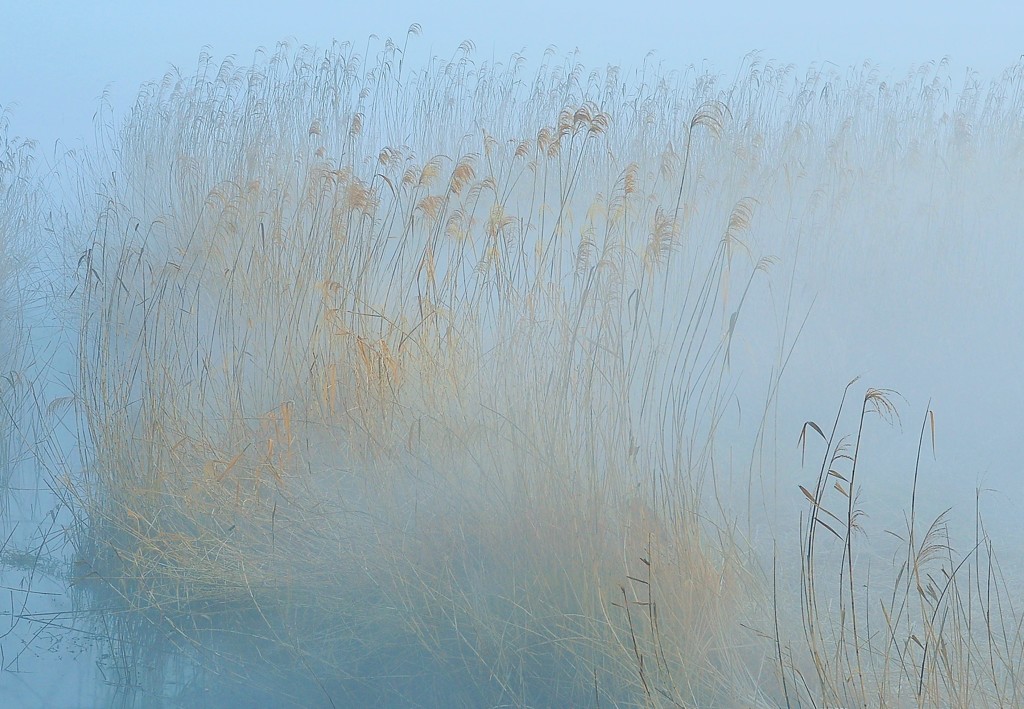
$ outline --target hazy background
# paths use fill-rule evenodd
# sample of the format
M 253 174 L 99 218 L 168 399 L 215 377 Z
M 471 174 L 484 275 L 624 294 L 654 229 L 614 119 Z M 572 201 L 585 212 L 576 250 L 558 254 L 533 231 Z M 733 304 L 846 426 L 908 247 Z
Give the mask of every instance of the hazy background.
M 89 135 L 98 97 L 106 91 L 116 108 L 128 108 L 140 84 L 161 77 L 172 64 L 188 74 L 194 67 L 201 47 L 208 46 L 215 57 L 235 54 L 239 63 L 248 63 L 255 49 L 292 37 L 296 43 L 326 46 L 336 39 L 363 46 L 371 34 L 402 40 L 410 23 L 421 23 L 424 35 L 411 45 L 411 57 L 450 56 L 464 39 L 476 43 L 478 59 L 504 61 L 516 51 L 535 64 L 548 46 L 555 45 L 561 55 L 578 48 L 584 66 L 637 65 L 653 50 L 652 60 L 670 68 L 709 67 L 733 77 L 745 54 L 760 50 L 764 59 L 795 63 L 802 71 L 812 63 L 830 62 L 844 69 L 867 61 L 901 74 L 914 65 L 951 57 L 953 77 L 970 68 L 993 77 L 1024 54 L 1020 39 L 1024 10 L 1005 2 L 885 2 L 878 0 L 838 3 L 740 1 L 720 3 L 686 1 L 559 3 L 536 0 L 490 5 L 468 0 L 426 3 L 410 0 L 383 2 L 308 1 L 287 3 L 215 2 L 10 2 L 0 2 L 6 28 L 0 47 L 0 104 L 13 109 L 10 133 L 38 139 L 45 150 L 58 138 L 70 145 Z

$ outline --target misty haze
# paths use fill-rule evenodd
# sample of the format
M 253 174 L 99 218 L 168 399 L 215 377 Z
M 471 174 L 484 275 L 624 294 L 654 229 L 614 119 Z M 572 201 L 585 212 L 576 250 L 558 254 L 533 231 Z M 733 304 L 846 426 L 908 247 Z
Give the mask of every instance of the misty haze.
M 468 42 L 427 62 L 406 58 L 419 26 L 406 37 L 316 48 L 284 44 L 244 60 L 207 54 L 143 87 L 128 111 L 101 104 L 90 144 L 45 150 L 0 119 L 0 698 L 2 706 L 237 707 L 1022 707 L 1021 507 L 1017 444 L 1024 379 L 1024 66 L 1014 66 L 992 81 L 933 62 L 900 74 L 872 67 L 783 66 L 750 54 L 735 75 L 650 61 L 591 67 L 562 52 L 492 59 Z

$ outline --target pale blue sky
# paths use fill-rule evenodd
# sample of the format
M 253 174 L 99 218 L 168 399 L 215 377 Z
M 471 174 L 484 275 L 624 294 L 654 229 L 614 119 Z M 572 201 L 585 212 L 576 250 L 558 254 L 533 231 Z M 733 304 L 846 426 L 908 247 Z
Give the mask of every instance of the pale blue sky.
M 0 105 L 11 109 L 11 133 L 38 139 L 46 152 L 57 137 L 72 146 L 89 132 L 98 97 L 108 88 L 115 106 L 127 107 L 141 82 L 161 77 L 172 63 L 190 70 L 205 44 L 217 58 L 234 53 L 243 64 L 255 49 L 291 36 L 298 42 L 326 47 L 334 38 L 364 45 L 370 34 L 401 39 L 412 22 L 421 23 L 424 33 L 412 46 L 418 52 L 449 56 L 464 38 L 475 41 L 478 57 L 503 59 L 520 50 L 533 62 L 553 43 L 564 54 L 577 47 L 586 66 L 637 65 L 652 48 L 667 67 L 697 64 L 730 74 L 748 51 L 761 50 L 764 58 L 792 62 L 802 69 L 813 62 L 830 61 L 843 67 L 871 59 L 887 73 L 901 74 L 916 64 L 951 56 L 955 72 L 971 67 L 993 76 L 1024 54 L 1020 31 L 1024 24 L 1024 9 L 1010 9 L 1012 2 L 928 2 L 891 3 L 874 0 L 841 3 L 775 2 L 558 2 L 527 0 L 497 4 L 464 0 L 431 3 L 401 0 L 384 3 L 317 0 L 289 2 L 145 2 L 126 0 L 86 3 L 78 1 L 20 2 L 1 0 L 6 25 L 0 45 Z

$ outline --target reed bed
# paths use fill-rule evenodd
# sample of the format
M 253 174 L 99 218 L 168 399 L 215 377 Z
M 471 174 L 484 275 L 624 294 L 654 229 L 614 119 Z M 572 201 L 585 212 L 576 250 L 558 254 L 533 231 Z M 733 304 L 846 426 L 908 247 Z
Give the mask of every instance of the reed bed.
M 511 111 L 514 73 L 478 74 L 464 63 L 405 77 L 395 73 L 396 48 L 390 46 L 365 74 L 345 52 L 283 51 L 246 70 L 204 61 L 193 78 L 172 77 L 144 92 L 120 136 L 93 243 L 81 254 L 83 407 L 94 454 L 75 493 L 89 522 L 88 556 L 130 606 L 171 620 L 242 612 L 271 643 L 285 648 L 331 701 L 467 706 L 746 700 L 758 688 L 731 675 L 739 661 L 723 633 L 750 605 L 728 536 L 700 519 L 700 484 L 709 464 L 729 335 L 722 327 L 724 278 L 750 278 L 765 265 L 736 259 L 750 211 L 742 203 L 722 215 L 716 238 L 696 240 L 685 230 L 691 145 L 720 136 L 727 113 L 719 103 L 697 102 L 655 171 L 617 156 L 607 140 L 612 118 L 594 102 L 563 103 L 576 75 L 540 78 L 521 110 Z M 667 609 L 653 616 L 655 589 Z M 671 265 L 695 275 L 679 282 Z
M 897 576 L 885 638 L 851 626 L 865 609 L 852 599 L 854 506 L 846 510 L 846 534 L 824 516 L 824 487 L 808 493 L 812 509 L 801 556 L 804 639 L 773 626 L 773 585 L 739 520 L 764 493 L 779 385 L 802 321 L 793 291 L 771 287 L 776 260 L 834 263 L 843 247 L 802 240 L 835 218 L 851 192 L 871 188 L 851 172 L 885 170 L 898 146 L 917 145 L 923 170 L 997 131 L 1014 136 L 1020 125 L 998 124 L 977 140 L 941 116 L 942 99 L 923 73 L 885 90 L 859 75 L 838 86 L 756 62 L 735 85 L 722 87 L 711 77 L 643 70 L 629 78 L 547 59 L 533 78 L 519 64 L 476 65 L 470 45 L 418 72 L 405 65 L 403 49 L 391 41 L 367 63 L 347 45 L 259 54 L 248 68 L 202 56 L 196 71 L 147 86 L 84 180 L 94 221 L 75 257 L 81 308 L 81 412 L 89 458 L 68 492 L 80 519 L 79 556 L 107 596 L 160 628 L 185 653 L 202 653 L 251 689 L 253 658 L 260 657 L 283 702 L 386 706 L 734 706 L 925 705 L 961 696 L 977 705 L 1012 705 L 1018 641 L 1008 632 L 1000 655 L 992 625 L 943 623 L 991 600 L 948 593 L 929 602 L 924 567 L 939 563 L 939 524 L 921 538 L 911 515 L 908 566 Z M 738 376 L 753 351 L 759 391 L 753 430 L 739 426 L 728 408 L 743 398 Z M 835 624 L 817 577 L 838 569 L 841 619 Z M 839 565 L 827 566 L 818 536 L 825 523 L 843 543 Z M 782 242 L 755 228 L 761 213 L 787 224 Z M 979 670 L 978 632 L 989 641 L 989 672 Z M 973 690 L 960 695 L 955 670 L 966 663 Z M 956 116 L 970 118 L 985 101 L 965 97 Z M 866 679 L 865 662 L 880 655 L 881 678 Z M 746 458 L 735 476 L 729 453 L 742 449 Z

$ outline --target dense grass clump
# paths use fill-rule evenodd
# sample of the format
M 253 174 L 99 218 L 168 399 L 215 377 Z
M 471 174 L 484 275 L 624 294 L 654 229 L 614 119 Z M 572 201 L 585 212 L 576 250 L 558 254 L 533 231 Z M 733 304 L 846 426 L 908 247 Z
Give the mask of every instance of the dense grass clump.
M 953 580 L 936 602 L 924 580 L 933 566 L 959 581 L 963 566 L 934 526 L 922 537 L 913 511 L 882 639 L 856 622 L 877 612 L 852 598 L 859 513 L 853 470 L 859 454 L 829 437 L 819 482 L 804 485 L 811 516 L 774 575 L 803 593 L 773 594 L 772 567 L 750 544 L 764 533 L 757 516 L 786 512 L 790 492 L 773 483 L 779 387 L 807 306 L 772 266 L 836 269 L 861 244 L 825 239 L 855 205 L 892 197 L 889 173 L 930 175 L 932 195 L 962 187 L 963 174 L 935 169 L 983 150 L 996 132 L 1019 155 L 1021 126 L 1010 122 L 1013 100 L 993 108 L 966 90 L 952 117 L 925 73 L 887 87 L 869 76 L 794 79 L 792 70 L 754 64 L 734 85 L 721 87 L 713 77 L 642 70 L 631 78 L 548 61 L 530 78 L 520 64 L 477 66 L 467 44 L 451 59 L 414 72 L 390 41 L 369 65 L 345 45 L 322 51 L 284 48 L 243 68 L 202 57 L 194 75 L 171 74 L 145 90 L 83 178 L 89 232 L 76 255 L 85 468 L 69 491 L 79 518 L 79 557 L 104 592 L 179 648 L 256 692 L 268 677 L 282 701 L 384 706 L 884 706 L 1014 702 L 1019 639 L 975 620 Z M 837 570 L 839 621 L 820 576 Z M 889 415 L 890 398 L 870 389 L 864 408 Z M 848 503 L 844 516 L 825 495 L 833 485 Z M 823 547 L 822 528 L 839 541 L 837 561 Z M 990 122 L 977 135 L 962 128 L 980 114 Z M 972 584 L 983 567 L 979 533 Z M 1011 159 L 989 167 L 1013 175 Z M 966 665 L 970 693 L 955 680 Z M 977 608 L 992 613 L 991 594 Z
M 712 236 L 688 228 L 690 148 L 718 138 L 727 115 L 720 103 L 694 102 L 669 143 L 638 142 L 623 155 L 609 134 L 614 118 L 574 89 L 576 74 L 543 76 L 525 92 L 513 69 L 477 73 L 463 61 L 410 76 L 393 75 L 394 49 L 364 73 L 357 58 L 338 48 L 324 54 L 283 51 L 248 70 L 202 62 L 199 73 L 146 89 L 118 138 L 94 241 L 82 255 L 82 360 L 86 418 L 94 452 L 78 492 L 97 566 L 134 608 L 175 619 L 238 613 L 255 621 L 252 633 L 287 649 L 328 697 L 406 705 L 576 705 L 589 702 L 748 701 L 758 686 L 733 670 L 746 662 L 727 638 L 754 600 L 731 537 L 700 519 L 701 484 L 710 467 L 731 326 L 724 328 L 727 277 L 748 280 L 762 264 L 737 259 L 750 206 L 721 213 Z

